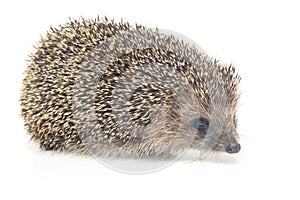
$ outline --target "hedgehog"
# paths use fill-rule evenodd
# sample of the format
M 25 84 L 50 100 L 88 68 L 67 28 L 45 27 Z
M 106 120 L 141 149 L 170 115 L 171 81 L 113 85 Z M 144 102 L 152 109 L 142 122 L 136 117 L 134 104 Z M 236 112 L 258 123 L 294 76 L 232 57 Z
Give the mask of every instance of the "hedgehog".
M 223 64 L 218 60 L 207 55 L 204 51 L 174 35 L 162 33 L 158 28 L 154 29 L 139 25 L 134 26 L 125 21 L 116 22 L 105 17 L 99 18 L 72 20 L 56 28 L 51 27 L 45 36 L 41 38 L 35 48 L 35 52 L 30 55 L 30 59 L 25 74 L 21 91 L 21 115 L 25 122 L 25 128 L 33 140 L 39 143 L 41 149 L 63 152 L 70 152 L 82 155 L 91 154 L 102 157 L 152 158 L 177 156 L 190 149 L 206 152 L 216 153 L 220 152 L 235 153 L 239 152 L 241 148 L 237 131 L 237 119 L 236 115 L 240 94 L 238 88 L 240 77 L 232 64 Z

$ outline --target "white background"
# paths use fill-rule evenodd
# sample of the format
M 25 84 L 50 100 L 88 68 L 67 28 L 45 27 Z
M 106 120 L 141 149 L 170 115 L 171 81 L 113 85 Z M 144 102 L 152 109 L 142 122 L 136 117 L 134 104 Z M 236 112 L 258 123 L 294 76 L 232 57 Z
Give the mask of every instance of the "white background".
M 187 1 L 154 1 L 115 1 L 111 0 L 101 1 L 70 1 L 54 0 L 50 1 L 2 1 L 0 7 L 1 20 L 0 41 L 1 70 L 0 127 L 1 136 L 0 143 L 1 162 L 0 179 L 0 199 L 14 199 L 18 198 L 29 199 L 106 199 L 110 198 L 121 199 L 234 199 L 299 199 L 300 164 L 299 160 L 300 136 L 299 124 L 300 34 L 300 7 L 296 1 Z M 48 29 L 50 25 L 56 26 L 67 21 L 69 17 L 95 17 L 99 15 L 117 19 L 123 18 L 133 23 L 137 22 L 149 26 L 172 30 L 187 36 L 195 41 L 210 54 L 225 62 L 232 63 L 238 67 L 242 80 L 241 86 L 242 98 L 239 110 L 239 131 L 241 135 L 242 151 L 236 155 L 222 155 L 202 161 L 181 161 L 159 172 L 142 175 L 133 175 L 120 173 L 103 166 L 93 159 L 89 158 L 40 151 L 37 145 L 31 142 L 25 132 L 20 114 L 19 98 L 22 79 L 29 53 L 34 50 L 33 46 Z

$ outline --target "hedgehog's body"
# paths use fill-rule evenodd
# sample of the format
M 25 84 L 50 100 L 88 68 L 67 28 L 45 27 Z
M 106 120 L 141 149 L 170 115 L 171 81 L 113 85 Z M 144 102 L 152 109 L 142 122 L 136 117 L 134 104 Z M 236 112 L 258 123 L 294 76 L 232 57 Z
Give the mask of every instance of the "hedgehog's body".
M 126 23 L 115 23 L 106 19 L 102 20 L 93 21 L 89 20 L 73 21 L 58 29 L 51 29 L 46 38 L 41 40 L 36 53 L 31 56 L 31 61 L 24 80 L 21 99 L 22 103 L 22 115 L 25 120 L 27 128 L 33 139 L 39 141 L 41 148 L 48 150 L 73 151 L 82 154 L 89 152 L 102 156 L 130 156 L 135 157 L 160 156 L 174 154 L 186 149 L 211 149 L 215 151 L 226 151 L 230 153 L 238 152 L 240 147 L 237 142 L 235 111 L 238 98 L 237 86 L 239 79 L 232 66 L 223 66 L 194 48 L 170 36 L 162 34 L 157 31 L 138 26 L 133 27 Z

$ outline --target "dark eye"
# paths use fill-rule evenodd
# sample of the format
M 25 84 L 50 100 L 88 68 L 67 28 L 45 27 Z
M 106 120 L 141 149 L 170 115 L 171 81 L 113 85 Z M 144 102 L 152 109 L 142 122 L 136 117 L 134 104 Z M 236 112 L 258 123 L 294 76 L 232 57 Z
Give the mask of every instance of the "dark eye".
M 199 118 L 198 120 L 197 129 L 199 131 L 200 135 L 204 137 L 206 134 L 209 127 L 209 121 L 207 119 L 203 118 Z

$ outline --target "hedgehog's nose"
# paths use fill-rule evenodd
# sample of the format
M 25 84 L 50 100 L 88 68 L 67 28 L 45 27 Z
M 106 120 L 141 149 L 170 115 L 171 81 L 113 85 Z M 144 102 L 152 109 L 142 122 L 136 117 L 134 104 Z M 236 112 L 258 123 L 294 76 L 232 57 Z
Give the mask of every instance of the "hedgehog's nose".
M 226 147 L 226 152 L 231 154 L 234 153 L 238 153 L 240 151 L 241 147 L 239 143 L 229 143 Z

